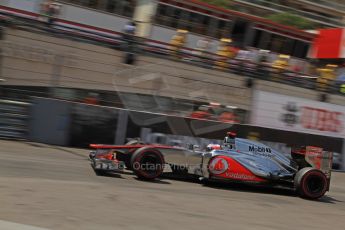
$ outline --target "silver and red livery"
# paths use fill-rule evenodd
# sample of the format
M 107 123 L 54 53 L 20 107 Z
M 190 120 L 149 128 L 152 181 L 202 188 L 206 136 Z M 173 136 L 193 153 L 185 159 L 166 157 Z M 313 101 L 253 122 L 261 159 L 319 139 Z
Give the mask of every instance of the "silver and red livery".
M 310 199 L 316 199 L 322 197 L 329 189 L 331 175 L 332 153 L 324 150 L 318 147 L 309 146 L 293 150 L 290 157 L 256 141 L 240 138 L 236 138 L 233 133 L 228 133 L 224 140 L 223 145 L 209 145 L 206 149 L 202 150 L 195 146 L 184 147 L 148 144 L 141 143 L 140 141 L 132 141 L 126 145 L 106 145 L 92 144 L 89 146 L 97 150 L 90 153 L 91 164 L 96 173 L 113 172 L 120 172 L 125 169 L 132 170 L 140 178 L 146 180 L 151 180 L 161 176 L 165 172 L 175 173 L 180 175 L 191 176 L 197 176 L 203 181 L 208 181 L 212 180 L 262 184 L 266 185 L 281 186 L 289 187 L 296 190 L 301 196 Z

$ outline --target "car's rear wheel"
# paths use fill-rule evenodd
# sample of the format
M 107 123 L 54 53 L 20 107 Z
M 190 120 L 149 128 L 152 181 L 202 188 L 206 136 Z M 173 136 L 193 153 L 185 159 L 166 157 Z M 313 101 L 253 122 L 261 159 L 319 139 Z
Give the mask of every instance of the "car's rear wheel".
M 296 191 L 298 192 L 300 196 L 309 199 L 317 199 L 321 197 L 326 193 L 328 186 L 328 182 L 327 178 L 324 173 L 319 170 L 311 168 L 307 167 L 309 168 L 304 168 L 297 172 L 294 179 Z
M 138 177 L 139 179 L 148 180 L 152 180 L 162 175 L 164 167 L 164 163 L 165 164 L 163 155 L 156 149 L 151 148 L 147 147 L 144 147 L 137 149 L 133 154 L 131 158 L 131 167 L 134 172 Z

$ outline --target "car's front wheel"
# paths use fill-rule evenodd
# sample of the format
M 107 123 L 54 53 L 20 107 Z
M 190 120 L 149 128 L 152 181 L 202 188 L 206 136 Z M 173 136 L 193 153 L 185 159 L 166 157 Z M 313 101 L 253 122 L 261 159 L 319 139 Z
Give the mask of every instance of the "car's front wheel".
M 117 152 L 117 159 L 124 162 L 126 167 L 126 169 L 132 170 L 131 159 L 132 154 L 134 153 L 136 149 L 135 148 L 128 150 L 128 153 Z M 146 144 L 139 139 L 131 139 L 133 140 L 129 140 L 125 145 L 134 145 L 132 146 L 138 145 L 142 145 Z
M 147 147 L 144 147 L 137 149 L 133 154 L 131 158 L 131 167 L 134 172 L 138 177 L 139 179 L 148 180 L 152 180 L 158 177 L 163 173 L 165 162 L 164 163 L 164 158 L 160 151 L 156 149 Z

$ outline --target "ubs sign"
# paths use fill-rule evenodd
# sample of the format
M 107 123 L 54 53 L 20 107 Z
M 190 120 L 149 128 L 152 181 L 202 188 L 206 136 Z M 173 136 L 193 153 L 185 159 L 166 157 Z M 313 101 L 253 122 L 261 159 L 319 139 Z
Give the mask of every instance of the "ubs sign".
M 326 131 L 338 133 L 342 132 L 343 128 L 343 124 L 342 119 L 344 115 L 342 112 L 334 111 L 321 108 L 307 106 L 303 106 L 299 107 L 294 102 L 290 102 L 285 106 L 283 106 L 284 112 L 281 117 L 282 121 L 288 126 L 293 127 L 296 125 L 300 124 L 303 128 L 308 129 L 322 131 Z
M 344 126 L 345 118 L 345 107 L 337 105 L 322 102 L 314 101 L 296 97 L 288 96 L 266 92 L 260 91 L 255 92 L 251 122 L 253 124 L 267 127 L 300 132 L 331 136 L 344 136 L 345 134 Z

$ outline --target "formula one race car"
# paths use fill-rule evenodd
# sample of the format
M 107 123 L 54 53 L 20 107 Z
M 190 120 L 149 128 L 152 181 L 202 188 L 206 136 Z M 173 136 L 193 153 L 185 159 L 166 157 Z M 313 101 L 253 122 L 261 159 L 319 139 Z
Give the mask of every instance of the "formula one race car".
M 201 150 L 196 146 L 192 145 L 187 148 L 175 146 L 155 145 L 146 144 L 142 143 L 138 140 L 133 140 L 125 145 L 107 145 L 91 144 L 90 146 L 97 150 L 90 153 L 91 165 L 97 174 L 112 172 L 120 172 L 126 168 L 133 171 L 140 179 L 151 180 L 161 176 L 164 172 L 169 171 L 170 173 L 188 176 L 192 175 L 199 177 L 201 181 L 238 182 L 260 184 L 274 186 L 287 187 L 296 190 L 300 196 L 309 199 L 316 199 L 322 197 L 329 189 L 331 175 L 332 153 L 325 151 L 318 147 L 309 146 L 292 150 L 291 156 L 287 156 L 269 147 L 258 142 L 246 139 L 236 138 L 234 133 L 229 132 L 225 138 L 223 145 L 218 145 L 210 144 L 205 150 Z

